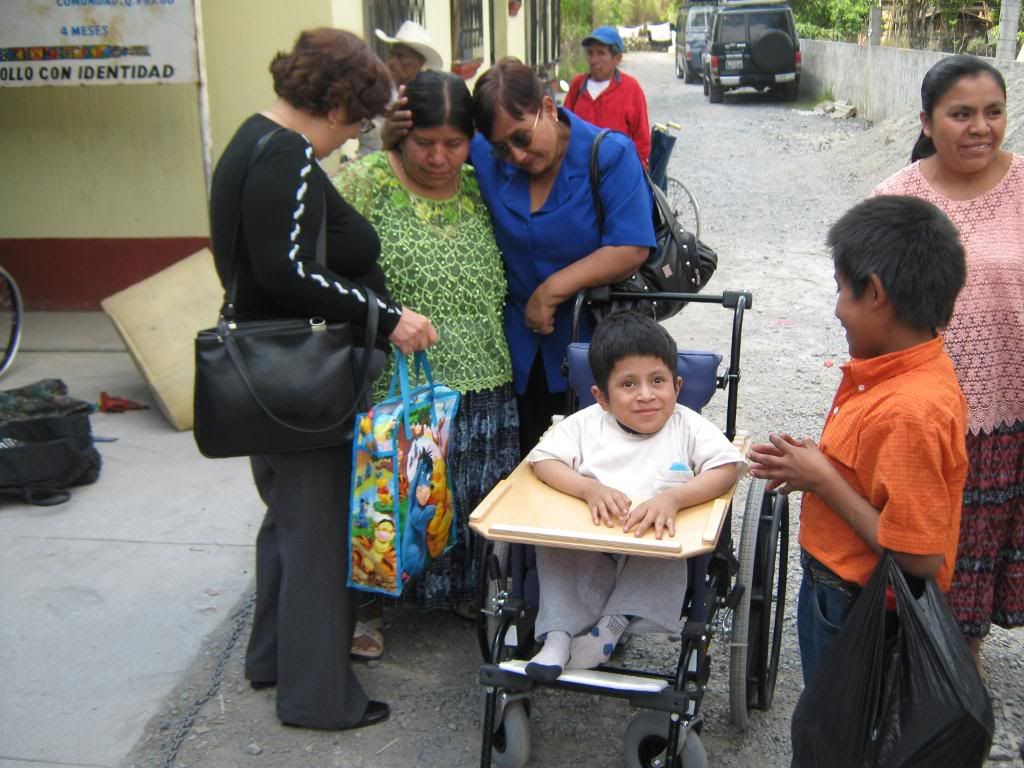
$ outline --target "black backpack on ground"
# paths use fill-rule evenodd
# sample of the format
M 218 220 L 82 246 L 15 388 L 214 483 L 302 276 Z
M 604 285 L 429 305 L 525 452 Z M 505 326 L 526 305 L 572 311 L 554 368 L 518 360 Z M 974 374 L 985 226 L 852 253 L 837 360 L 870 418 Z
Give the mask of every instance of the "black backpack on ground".
M 69 487 L 95 482 L 100 473 L 101 457 L 94 447 L 89 416 L 93 408 L 89 403 L 69 397 L 64 382 L 57 379 L 46 379 L 23 387 L 0 392 L 0 500 L 10 498 L 42 506 L 48 506 L 63 503 L 70 498 Z

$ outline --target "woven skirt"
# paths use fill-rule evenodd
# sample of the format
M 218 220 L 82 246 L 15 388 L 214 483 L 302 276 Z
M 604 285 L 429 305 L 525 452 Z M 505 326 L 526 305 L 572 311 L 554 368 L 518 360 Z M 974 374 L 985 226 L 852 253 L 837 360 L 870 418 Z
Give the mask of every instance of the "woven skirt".
M 468 527 L 468 517 L 491 489 L 517 466 L 519 459 L 518 411 L 512 385 L 506 385 L 498 388 L 462 394 L 449 443 L 448 464 L 458 520 L 457 543 L 449 552 L 431 564 L 427 571 L 405 586 L 402 598 L 427 610 L 452 609 L 457 603 L 475 599 L 482 549 L 481 538 Z
M 964 493 L 957 561 L 948 601 L 963 633 L 970 637 L 985 637 L 992 623 L 1007 629 L 1024 625 L 1024 422 L 1016 422 L 1012 427 L 1002 426 L 990 434 L 966 435 L 969 467 Z

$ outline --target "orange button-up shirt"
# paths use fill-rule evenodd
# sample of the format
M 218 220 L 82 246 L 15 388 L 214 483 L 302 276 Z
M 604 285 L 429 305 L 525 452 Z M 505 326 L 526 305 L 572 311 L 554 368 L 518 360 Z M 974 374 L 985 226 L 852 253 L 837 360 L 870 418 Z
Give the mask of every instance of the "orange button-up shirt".
M 820 448 L 846 481 L 880 513 L 877 535 L 880 546 L 896 552 L 923 555 L 943 554 L 944 560 L 935 580 L 943 591 L 950 589 L 958 541 L 963 489 L 967 472 L 966 445 L 967 407 L 941 336 L 908 349 L 868 359 L 855 359 L 843 366 L 843 376 L 821 435 Z M 841 578 L 864 585 L 880 559 L 847 522 L 812 493 L 803 494 L 799 540 L 802 547 Z

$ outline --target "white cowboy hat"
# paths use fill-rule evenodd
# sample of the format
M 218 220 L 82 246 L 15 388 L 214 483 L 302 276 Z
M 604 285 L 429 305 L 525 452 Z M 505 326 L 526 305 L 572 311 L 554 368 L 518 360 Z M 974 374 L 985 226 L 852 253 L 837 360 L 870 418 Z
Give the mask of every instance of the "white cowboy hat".
M 428 32 L 417 22 L 409 20 L 403 23 L 394 37 L 390 37 L 380 29 L 376 29 L 375 33 L 378 38 L 389 45 L 402 44 L 414 50 L 426 59 L 425 67 L 429 69 L 443 70 L 443 61 L 441 55 L 434 47 L 432 40 Z

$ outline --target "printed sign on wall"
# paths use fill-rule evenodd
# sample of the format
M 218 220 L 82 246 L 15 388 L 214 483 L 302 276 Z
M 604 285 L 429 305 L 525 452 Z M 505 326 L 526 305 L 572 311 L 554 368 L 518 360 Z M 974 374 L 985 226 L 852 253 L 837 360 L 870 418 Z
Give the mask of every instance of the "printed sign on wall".
M 195 20 L 192 0 L 1 0 L 0 5 L 0 86 L 105 85 L 129 84 L 194 83 L 198 81 Z

